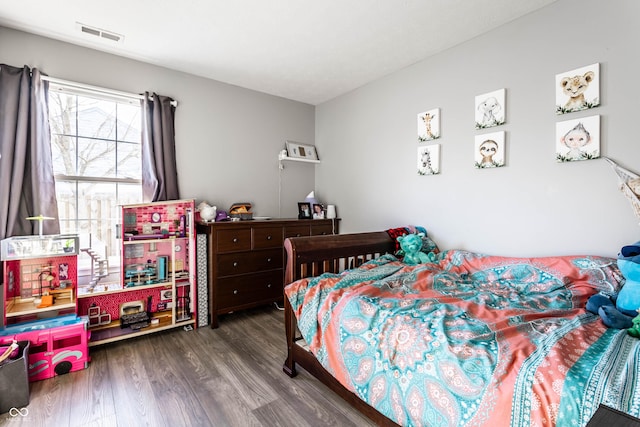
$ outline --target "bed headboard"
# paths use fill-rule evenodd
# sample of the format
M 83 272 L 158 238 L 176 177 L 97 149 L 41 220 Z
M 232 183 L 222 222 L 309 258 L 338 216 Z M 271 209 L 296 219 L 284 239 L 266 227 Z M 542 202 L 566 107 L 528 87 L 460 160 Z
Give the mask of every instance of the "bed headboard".
M 287 257 L 286 262 L 285 285 L 301 278 L 319 275 L 325 272 L 337 273 L 347 268 L 357 267 L 366 261 L 385 253 L 392 253 L 395 249 L 395 242 L 386 231 L 373 232 L 286 238 L 284 245 Z

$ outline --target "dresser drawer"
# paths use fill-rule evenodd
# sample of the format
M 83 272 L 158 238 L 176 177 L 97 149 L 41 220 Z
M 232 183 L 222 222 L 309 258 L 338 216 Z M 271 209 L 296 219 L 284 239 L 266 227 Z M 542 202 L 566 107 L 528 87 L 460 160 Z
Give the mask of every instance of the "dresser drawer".
M 218 312 L 223 312 L 228 309 L 243 306 L 268 302 L 277 300 L 283 297 L 283 270 L 274 270 L 272 271 L 218 279 L 218 283 L 216 297 Z
M 323 223 L 321 224 L 316 224 L 318 225 L 312 224 L 311 227 L 311 236 L 322 235 L 332 235 L 333 233 L 333 227 L 331 223 Z
M 283 234 L 282 227 L 262 227 L 258 228 L 252 228 L 252 241 L 253 249 L 258 249 L 273 248 L 282 247 L 283 243 Z
M 242 229 L 218 230 L 216 233 L 216 241 L 217 247 L 216 249 L 218 253 L 240 251 L 247 251 L 251 249 L 251 228 L 244 228 Z
M 217 255 L 217 270 L 216 275 L 219 277 L 228 276 L 275 269 L 282 269 L 283 265 L 283 252 L 281 248 L 272 249 L 247 252 L 240 252 L 223 254 Z
M 287 226 L 286 225 L 284 235 L 285 233 L 285 238 L 294 237 L 298 237 L 309 236 L 310 234 L 310 227 L 307 225 L 296 225 L 294 226 Z

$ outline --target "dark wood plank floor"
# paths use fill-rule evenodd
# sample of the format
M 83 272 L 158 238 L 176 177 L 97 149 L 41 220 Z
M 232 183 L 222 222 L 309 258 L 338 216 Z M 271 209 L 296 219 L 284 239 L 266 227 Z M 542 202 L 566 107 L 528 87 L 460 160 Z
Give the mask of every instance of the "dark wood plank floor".
M 190 331 L 179 329 L 91 348 L 91 360 L 88 369 L 32 383 L 27 414 L 12 416 L 8 413 L 0 415 L 0 425 L 15 426 L 154 426 L 270 426 L 372 426 L 371 422 L 303 370 L 292 380 L 281 370 L 286 354 L 283 313 L 271 306 L 220 316 L 220 328 L 213 330 L 208 327 Z

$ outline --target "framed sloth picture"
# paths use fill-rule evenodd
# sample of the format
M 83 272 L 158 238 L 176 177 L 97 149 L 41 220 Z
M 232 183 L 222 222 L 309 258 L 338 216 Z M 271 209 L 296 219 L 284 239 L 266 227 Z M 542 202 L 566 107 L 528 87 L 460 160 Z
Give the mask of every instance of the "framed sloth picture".
M 501 131 L 475 136 L 475 168 L 481 169 L 488 168 L 495 168 L 505 166 L 505 131 Z

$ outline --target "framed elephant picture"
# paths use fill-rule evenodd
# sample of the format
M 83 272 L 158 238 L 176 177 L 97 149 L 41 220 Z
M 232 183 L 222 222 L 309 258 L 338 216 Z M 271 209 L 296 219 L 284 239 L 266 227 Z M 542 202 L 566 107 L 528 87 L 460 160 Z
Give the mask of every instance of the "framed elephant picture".
M 475 99 L 475 129 L 484 129 L 505 124 L 506 110 L 505 102 L 506 96 L 506 91 L 505 88 L 476 96 Z

